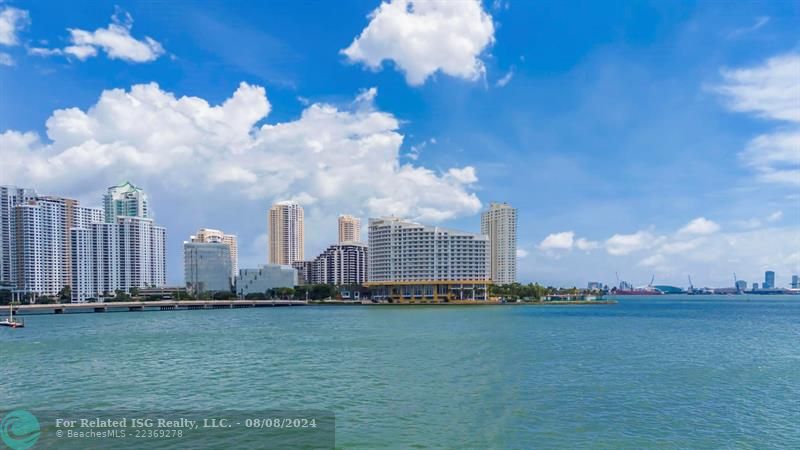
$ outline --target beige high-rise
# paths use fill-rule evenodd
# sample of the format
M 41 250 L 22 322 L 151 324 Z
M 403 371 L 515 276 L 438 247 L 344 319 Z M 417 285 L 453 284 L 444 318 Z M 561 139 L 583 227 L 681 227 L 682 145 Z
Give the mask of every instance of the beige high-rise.
M 190 238 L 190 242 L 213 243 L 223 243 L 228 244 L 230 250 L 231 266 L 231 276 L 235 278 L 238 274 L 238 249 L 237 236 L 232 234 L 227 234 L 220 230 L 214 229 L 201 228 L 196 234 Z
M 506 203 L 499 203 L 493 202 L 487 211 L 483 212 L 481 216 L 481 233 L 488 236 L 490 241 L 490 271 L 492 281 L 497 284 L 508 284 L 516 282 L 517 270 L 517 210 Z
M 340 215 L 338 219 L 338 237 L 339 243 L 348 242 L 360 242 L 360 235 L 361 221 L 359 218 L 349 215 Z
M 291 201 L 284 201 L 274 204 L 270 209 L 268 215 L 268 260 L 270 264 L 290 265 L 296 261 L 304 260 L 304 211 L 300 205 Z

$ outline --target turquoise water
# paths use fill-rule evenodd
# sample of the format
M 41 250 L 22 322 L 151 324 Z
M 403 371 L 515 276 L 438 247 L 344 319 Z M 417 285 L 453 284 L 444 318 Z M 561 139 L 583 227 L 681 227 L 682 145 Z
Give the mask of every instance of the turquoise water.
M 62 410 L 126 408 L 141 411 L 237 409 L 321 409 L 335 411 L 337 448 L 416 447 L 473 448 L 800 448 L 800 297 L 722 297 L 664 297 L 623 300 L 611 306 L 518 306 L 312 307 L 27 316 L 24 330 L 0 329 L 0 397 L 3 410 L 16 408 Z

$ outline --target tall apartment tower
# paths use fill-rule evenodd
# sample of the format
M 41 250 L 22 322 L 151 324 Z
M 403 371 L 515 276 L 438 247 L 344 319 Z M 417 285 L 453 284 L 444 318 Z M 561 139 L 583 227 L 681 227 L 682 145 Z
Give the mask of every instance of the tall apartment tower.
M 72 271 L 73 269 L 72 238 L 71 230 L 76 227 L 84 227 L 103 218 L 100 209 L 80 207 L 77 200 L 48 196 L 41 196 L 34 199 L 29 199 L 26 203 L 15 206 L 15 279 L 14 284 L 19 291 L 36 295 L 56 295 L 63 287 L 73 285 Z
M 154 223 L 149 210 L 147 196 L 142 189 L 128 182 L 110 187 L 104 198 L 104 223 L 77 222 L 68 230 L 72 241 L 67 247 L 71 256 L 72 301 L 77 302 L 112 294 L 118 290 L 130 293 L 131 289 L 166 285 L 166 230 Z
M 151 215 L 149 209 L 147 196 L 143 190 L 129 182 L 126 182 L 119 185 L 109 187 L 103 199 L 105 222 L 110 223 L 115 223 L 118 216 L 149 218 Z
M 71 228 L 72 240 L 71 250 L 73 262 L 72 277 L 72 302 L 83 302 L 89 299 L 112 294 L 118 290 L 130 293 L 131 289 L 166 285 L 166 261 L 165 254 L 166 228 L 155 225 L 152 219 L 118 216 L 115 223 L 93 223 L 86 227 Z
M 231 262 L 231 277 L 235 278 L 238 273 L 238 249 L 237 236 L 232 234 L 227 234 L 220 230 L 205 228 L 201 228 L 196 234 L 190 237 L 190 242 L 199 243 L 223 243 L 229 245 L 229 250 Z
M 304 210 L 299 204 L 289 201 L 275 203 L 270 209 L 268 215 L 268 260 L 270 264 L 291 265 L 296 261 L 304 260 Z
M 490 241 L 490 268 L 491 280 L 497 284 L 508 284 L 516 282 L 517 270 L 517 260 L 516 256 L 517 244 L 517 210 L 506 203 L 500 203 L 492 202 L 487 210 L 481 214 L 481 233 L 488 236 Z
M 17 260 L 16 256 L 16 228 L 15 224 L 16 220 L 15 207 L 33 200 L 37 197 L 37 193 L 33 189 L 21 188 L 14 186 L 0 186 L 0 284 L 13 285 L 16 281 L 16 271 L 15 269 Z
M 361 220 L 358 218 L 351 215 L 340 215 L 338 219 L 338 243 L 349 242 L 360 242 L 360 236 Z

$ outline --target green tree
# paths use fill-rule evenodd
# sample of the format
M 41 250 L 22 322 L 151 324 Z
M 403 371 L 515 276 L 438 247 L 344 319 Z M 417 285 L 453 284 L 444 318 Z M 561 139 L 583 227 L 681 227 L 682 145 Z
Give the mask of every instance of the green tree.
M 58 292 L 57 296 L 62 302 L 67 301 L 71 301 L 71 287 L 66 285 Z
M 0 305 L 6 305 L 10 304 L 12 298 L 12 294 L 11 290 L 7 289 L 3 289 L 1 290 L 0 291 Z
M 229 300 L 234 298 L 235 296 L 232 292 L 228 291 L 218 291 L 220 292 L 215 292 L 213 295 L 213 299 L 216 300 Z

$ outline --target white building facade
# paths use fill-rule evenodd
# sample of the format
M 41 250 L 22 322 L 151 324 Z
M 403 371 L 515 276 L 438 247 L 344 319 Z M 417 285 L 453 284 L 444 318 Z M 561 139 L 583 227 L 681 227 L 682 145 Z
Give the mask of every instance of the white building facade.
M 391 301 L 416 300 L 450 301 L 455 300 L 486 300 L 489 281 L 489 260 L 490 250 L 488 237 L 484 235 L 425 225 L 392 217 L 370 219 L 368 241 L 368 285 L 373 288 L 373 298 L 385 298 Z
M 66 287 L 72 287 L 72 271 L 74 263 L 71 250 L 72 237 L 70 230 L 76 226 L 84 226 L 102 218 L 100 209 L 80 207 L 76 200 L 57 197 L 37 197 L 14 207 L 15 217 L 14 251 L 15 265 L 15 287 L 17 292 L 35 297 L 40 295 L 55 296 Z
M 490 243 L 490 276 L 492 281 L 497 284 L 510 284 L 517 281 L 517 210 L 506 203 L 498 203 L 492 202 L 487 210 L 481 214 L 481 233 L 488 236 Z
M 118 290 L 128 293 L 134 288 L 160 287 L 166 285 L 165 228 L 153 224 L 151 219 L 132 217 L 117 217 L 116 223 L 94 223 L 87 227 L 72 228 L 72 256 L 73 260 L 72 281 L 72 302 L 83 302 L 89 299 L 112 295 Z

